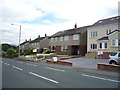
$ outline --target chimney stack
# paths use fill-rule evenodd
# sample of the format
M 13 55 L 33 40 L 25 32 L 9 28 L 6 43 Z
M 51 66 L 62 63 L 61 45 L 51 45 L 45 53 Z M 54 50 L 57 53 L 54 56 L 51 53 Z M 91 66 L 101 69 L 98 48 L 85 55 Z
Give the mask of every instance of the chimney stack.
M 38 38 L 40 38 L 40 35 L 38 35 Z
M 31 38 L 28 40 L 31 41 Z
M 75 28 L 77 28 L 77 24 L 75 22 Z
M 27 42 L 27 39 L 24 41 Z
M 47 35 L 48 34 L 45 34 L 45 38 Z

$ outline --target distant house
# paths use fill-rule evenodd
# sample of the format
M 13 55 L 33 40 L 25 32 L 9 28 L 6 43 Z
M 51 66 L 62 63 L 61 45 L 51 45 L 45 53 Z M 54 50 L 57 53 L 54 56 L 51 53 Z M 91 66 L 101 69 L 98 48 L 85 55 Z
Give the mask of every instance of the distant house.
M 20 47 L 22 48 L 20 48 L 23 53 L 27 48 L 32 47 L 37 48 L 35 49 L 40 49 L 45 50 L 43 49 L 48 49 L 49 45 L 49 41 L 48 38 L 49 38 L 45 33 L 45 37 L 40 37 L 40 34 L 37 39 L 36 37 L 36 39 L 27 41 L 27 39 L 25 42 L 21 43 Z
M 49 38 L 49 47 L 53 52 L 58 53 L 62 52 L 66 52 L 71 55 L 85 55 L 85 54 L 87 51 L 87 28 L 88 26 L 77 28 L 77 25 L 75 25 L 75 28 L 67 30 L 61 31 L 56 33 L 50 37 Z
M 29 41 L 25 40 L 24 42 L 20 44 L 20 51 L 21 53 L 25 52 L 25 51 L 29 46 L 29 42 L 32 40 L 30 39 Z
M 45 37 L 40 37 L 40 36 L 39 34 L 38 38 L 35 39 L 30 42 L 29 43 L 29 47 L 34 47 L 38 49 L 48 49 L 49 45 L 49 41 L 48 38 L 49 38 L 45 33 Z
M 92 55 L 96 58 L 107 59 L 109 58 L 109 54 L 113 51 L 120 50 L 120 25 L 119 26 L 120 22 L 119 24 L 120 18 L 120 16 L 115 16 L 117 17 L 106 18 L 108 19 L 103 19 L 98 21 L 94 24 L 89 27 L 88 26 L 88 30 L 87 35 L 88 35 L 87 40 L 87 52 L 88 54 L 93 53 L 95 53 L 93 54 L 95 55 L 91 54 Z

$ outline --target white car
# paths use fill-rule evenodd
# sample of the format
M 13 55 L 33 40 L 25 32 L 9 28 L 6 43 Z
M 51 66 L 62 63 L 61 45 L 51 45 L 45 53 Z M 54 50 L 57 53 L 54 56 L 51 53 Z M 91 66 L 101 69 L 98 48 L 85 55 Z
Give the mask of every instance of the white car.
M 119 64 L 120 66 L 120 51 L 115 51 L 113 52 L 109 55 L 110 59 L 109 60 L 109 64 L 114 64 L 118 65 Z

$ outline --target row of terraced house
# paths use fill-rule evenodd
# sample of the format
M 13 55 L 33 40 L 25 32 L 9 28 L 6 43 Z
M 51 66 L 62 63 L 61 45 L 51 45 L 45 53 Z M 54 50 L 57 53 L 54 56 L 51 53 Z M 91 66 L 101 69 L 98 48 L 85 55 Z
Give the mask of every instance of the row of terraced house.
M 113 51 L 117 51 L 120 50 L 120 20 L 120 16 L 110 17 L 112 18 L 103 19 L 98 21 L 92 25 L 81 27 L 77 27 L 76 23 L 75 26 L 73 29 L 63 30 L 65 31 L 60 31 L 56 33 L 51 36 L 44 35 L 46 36 L 44 37 L 37 36 L 39 37 L 34 40 L 31 40 L 23 42 L 20 46 L 21 46 L 21 51 L 24 51 L 29 46 L 34 46 L 37 48 L 48 48 L 52 51 L 56 53 L 66 52 L 70 55 L 76 55 L 85 56 L 91 58 L 98 58 L 105 59 L 109 58 L 109 54 Z

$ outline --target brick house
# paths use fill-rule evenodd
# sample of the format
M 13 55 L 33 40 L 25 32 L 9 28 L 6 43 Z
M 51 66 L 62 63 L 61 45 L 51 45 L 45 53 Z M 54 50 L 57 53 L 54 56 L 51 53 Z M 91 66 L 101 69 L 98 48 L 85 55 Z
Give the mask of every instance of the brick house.
M 87 35 L 88 35 L 87 40 L 87 54 L 91 55 L 95 58 L 107 59 L 109 58 L 109 54 L 113 51 L 120 50 L 120 31 L 119 24 L 120 16 L 115 16 L 117 17 L 106 18 L 108 19 L 103 19 L 98 21 L 94 24 L 89 27 L 88 26 L 88 30 Z M 90 53 L 95 53 L 93 54 Z
M 87 28 L 88 26 L 77 28 L 77 25 L 75 25 L 75 28 L 67 30 L 61 31 L 58 32 L 49 37 L 49 47 L 53 52 L 58 53 L 62 52 L 66 52 L 71 55 L 85 55 L 85 54 L 87 51 Z

